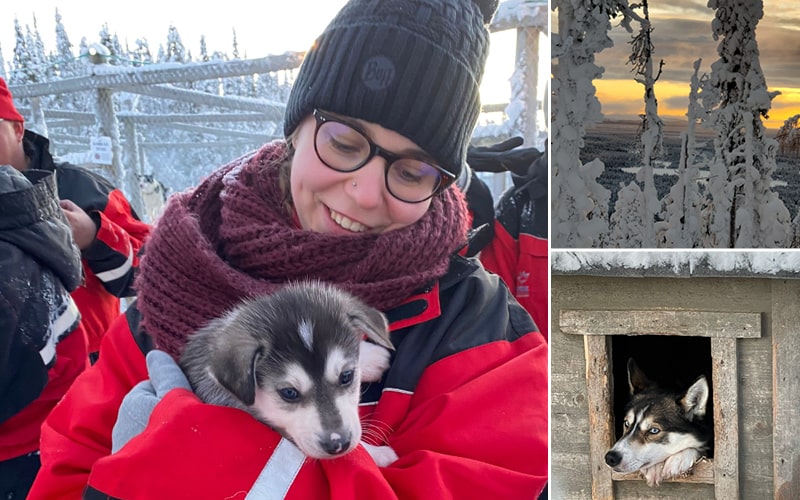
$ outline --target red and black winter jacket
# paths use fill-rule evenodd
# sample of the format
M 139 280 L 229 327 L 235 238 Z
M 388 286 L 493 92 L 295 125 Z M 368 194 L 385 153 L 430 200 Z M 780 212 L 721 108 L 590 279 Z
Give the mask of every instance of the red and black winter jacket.
M 113 186 L 104 178 L 86 169 L 64 162 L 55 162 L 48 150 L 49 140 L 26 129 L 25 134 L 26 155 L 30 158 L 29 168 L 55 172 L 60 199 L 69 199 L 91 216 L 98 228 L 95 241 L 81 252 L 85 278 L 84 284 L 74 291 L 72 295 L 82 315 L 82 326 L 88 335 L 88 352 L 98 352 L 103 335 L 113 321 L 120 313 L 120 298 L 134 295 L 132 288 L 135 271 L 138 267 L 140 249 L 150 230 L 150 226 L 140 220 L 121 191 Z
M 80 256 L 73 242 L 70 229 L 55 198 L 55 184 L 52 173 L 37 171 L 18 172 L 9 166 L 0 166 L 0 463 L 38 450 L 41 424 L 75 379 L 87 366 L 85 335 L 79 326 L 79 313 L 68 292 L 79 285 L 81 278 Z
M 362 421 L 379 427 L 400 458 L 387 468 L 378 468 L 361 445 L 345 457 L 329 460 L 311 460 L 287 454 L 280 435 L 242 411 L 202 403 L 192 392 L 174 388 L 155 406 L 146 429 L 111 455 L 111 433 L 122 398 L 147 375 L 144 352 L 151 348 L 151 339 L 138 328 L 139 314 L 134 304 L 114 324 L 104 340 L 98 363 L 81 376 L 43 426 L 41 469 L 29 498 L 94 498 L 145 498 L 240 499 L 266 491 L 285 491 L 288 499 L 327 498 L 347 499 L 430 498 L 535 498 L 545 485 L 547 472 L 548 371 L 546 343 L 526 312 L 510 296 L 505 286 L 473 260 L 455 258 L 448 274 L 433 286 L 388 313 L 396 352 L 382 382 L 364 386 L 361 403 Z
M 499 275 L 507 285 L 515 297 L 531 315 L 539 329 L 546 338 L 549 323 L 548 304 L 548 222 L 547 155 L 543 154 L 531 165 L 530 174 L 524 177 L 512 175 L 515 185 L 504 192 L 497 204 L 493 239 L 481 252 L 480 259 L 488 270 Z

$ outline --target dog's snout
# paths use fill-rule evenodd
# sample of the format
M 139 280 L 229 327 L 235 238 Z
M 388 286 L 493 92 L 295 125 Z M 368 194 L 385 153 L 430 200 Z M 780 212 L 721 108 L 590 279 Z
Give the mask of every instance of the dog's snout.
M 350 436 L 343 436 L 338 433 L 331 433 L 328 437 L 321 439 L 320 444 L 323 450 L 331 455 L 338 455 L 348 450 L 350 446 Z
M 612 450 L 606 453 L 605 457 L 605 461 L 609 466 L 613 467 L 617 466 L 621 462 L 621 458 L 622 458 L 620 453 Z

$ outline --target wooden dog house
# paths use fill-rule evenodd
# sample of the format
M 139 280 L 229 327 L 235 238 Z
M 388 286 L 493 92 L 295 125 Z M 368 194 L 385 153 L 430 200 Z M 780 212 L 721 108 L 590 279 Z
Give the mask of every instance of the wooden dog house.
M 677 252 L 553 251 L 551 259 L 551 472 L 550 493 L 557 499 L 641 499 L 654 498 L 709 499 L 800 499 L 800 297 L 800 252 L 741 252 L 685 251 Z M 713 457 L 697 464 L 692 474 L 651 488 L 635 474 L 617 475 L 604 463 L 604 455 L 615 440 L 615 387 L 628 382 L 615 379 L 614 342 L 641 336 L 679 342 L 681 338 L 703 338 L 709 348 L 715 437 Z M 684 353 L 663 353 L 663 357 L 678 368 L 684 361 Z

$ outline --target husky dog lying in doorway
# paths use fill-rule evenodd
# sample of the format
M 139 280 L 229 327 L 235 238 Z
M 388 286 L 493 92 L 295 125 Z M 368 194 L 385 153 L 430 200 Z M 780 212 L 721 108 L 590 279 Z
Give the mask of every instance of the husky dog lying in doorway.
M 707 453 L 712 443 L 711 425 L 706 418 L 706 410 L 709 394 L 709 388 L 705 376 L 701 376 L 685 391 L 676 393 L 665 390 L 649 380 L 632 358 L 628 360 L 628 382 L 631 399 L 625 409 L 622 436 L 605 455 L 605 461 L 615 472 L 626 473 L 639 471 L 649 486 L 659 485 L 664 480 L 687 475 L 697 461 Z

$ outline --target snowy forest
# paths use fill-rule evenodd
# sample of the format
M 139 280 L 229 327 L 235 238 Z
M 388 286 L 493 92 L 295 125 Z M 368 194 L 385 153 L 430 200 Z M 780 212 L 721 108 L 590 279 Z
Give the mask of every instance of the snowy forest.
M 551 243 L 553 248 L 783 248 L 800 246 L 800 210 L 791 213 L 772 185 L 778 151 L 798 158 L 800 147 L 799 114 L 787 120 L 775 138 L 768 137 L 763 123 L 778 92 L 770 91 L 761 68 L 755 30 L 763 14 L 763 0 L 708 0 L 708 7 L 714 11 L 709 23 L 719 58 L 704 72 L 698 59 L 685 90 L 689 98 L 684 129 L 680 132 L 680 151 L 671 186 L 660 195 L 655 186 L 655 169 L 664 150 L 664 123 L 659 115 L 655 85 L 664 62 L 656 58 L 647 0 L 634 4 L 624 0 L 555 0 L 552 5 L 558 16 L 552 32 L 553 90 L 551 133 Z M 602 122 L 601 106 L 592 81 L 601 77 L 604 68 L 596 64 L 596 55 L 614 44 L 608 34 L 614 24 L 623 27 L 631 35 L 629 64 L 635 81 L 641 84 L 643 104 L 634 159 L 637 164 L 635 179 L 619 187 L 612 204 L 612 192 L 597 180 L 606 169 L 615 167 L 597 159 L 582 158 L 587 129 Z M 710 148 L 701 148 L 700 126 L 712 132 Z
M 146 147 L 140 147 L 137 153 L 143 156 L 138 163 L 144 166 L 139 174 L 152 174 L 172 191 L 185 189 L 215 168 L 274 137 L 282 136 L 281 123 L 271 123 L 256 114 L 226 121 L 223 115 L 232 109 L 209 105 L 201 105 L 183 100 L 157 98 L 131 92 L 115 92 L 113 98 L 114 112 L 135 115 L 166 114 L 180 116 L 201 112 L 223 118 L 193 127 L 179 127 L 169 123 L 152 123 L 138 131 L 147 133 Z M 99 70 L 90 60 L 98 48 L 104 53 L 103 65 L 111 71 L 123 68 L 174 67 L 191 63 L 208 63 L 237 60 L 241 58 L 234 30 L 230 53 L 216 51 L 208 53 L 204 37 L 200 37 L 199 50 L 193 54 L 184 44 L 176 27 L 170 26 L 164 43 L 152 47 L 145 38 L 136 39 L 132 45 L 120 43 L 118 36 L 104 23 L 97 38 L 88 41 L 84 35 L 76 46 L 70 39 L 60 14 L 56 9 L 55 16 L 56 46 L 54 50 L 45 48 L 34 17 L 33 26 L 22 26 L 14 19 L 15 42 L 12 61 L 5 61 L 0 50 L 0 73 L 11 87 L 57 81 L 86 76 Z M 103 135 L 94 117 L 98 109 L 97 92 L 88 91 L 48 95 L 34 99 L 14 96 L 24 115 L 35 118 L 26 122 L 30 128 L 51 138 L 53 151 L 63 159 L 93 167 L 88 158 L 89 138 Z M 179 89 L 218 96 L 234 96 L 285 103 L 295 71 L 288 70 L 245 76 L 172 83 Z M 231 130 L 231 138 L 210 134 L 200 126 Z M 47 120 L 36 120 L 35 109 L 51 111 Z M 111 178 L 106 170 L 98 168 L 99 173 Z

